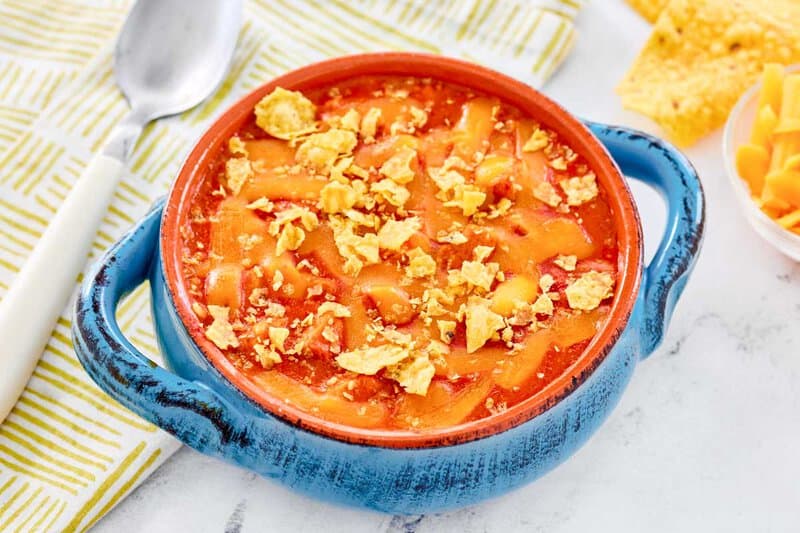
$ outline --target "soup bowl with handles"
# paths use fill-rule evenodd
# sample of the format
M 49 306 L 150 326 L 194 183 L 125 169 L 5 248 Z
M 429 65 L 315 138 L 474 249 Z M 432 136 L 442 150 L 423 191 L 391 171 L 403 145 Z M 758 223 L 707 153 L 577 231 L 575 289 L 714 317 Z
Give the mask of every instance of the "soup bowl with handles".
M 487 68 L 450 58 L 410 53 L 376 53 L 332 59 L 293 71 L 267 83 L 233 105 L 203 135 L 188 156 L 167 198 L 162 200 L 94 266 L 85 279 L 76 304 L 73 336 L 80 361 L 97 384 L 117 401 L 200 452 L 229 461 L 309 495 L 332 502 L 393 513 L 423 513 L 468 505 L 506 492 L 534 480 L 569 457 L 593 434 L 617 403 L 637 364 L 657 348 L 698 254 L 703 235 L 704 201 L 700 182 L 689 161 L 668 143 L 630 129 L 580 121 L 531 87 Z M 436 79 L 467 87 L 510 103 L 558 134 L 563 141 L 586 159 L 606 193 L 616 227 L 619 253 L 617 286 L 609 317 L 577 361 L 543 389 L 523 401 L 489 417 L 448 428 L 404 432 L 359 429 L 321 420 L 268 395 L 238 370 L 204 335 L 180 276 L 179 230 L 197 187 L 229 138 L 248 120 L 256 103 L 276 87 L 303 91 L 366 75 L 398 75 Z M 154 324 L 167 368 L 154 364 L 124 337 L 114 315 L 120 299 L 148 279 L 150 283 Z M 644 181 L 662 193 L 667 205 L 667 227 L 651 262 L 643 265 L 641 225 L 635 203 L 623 175 Z

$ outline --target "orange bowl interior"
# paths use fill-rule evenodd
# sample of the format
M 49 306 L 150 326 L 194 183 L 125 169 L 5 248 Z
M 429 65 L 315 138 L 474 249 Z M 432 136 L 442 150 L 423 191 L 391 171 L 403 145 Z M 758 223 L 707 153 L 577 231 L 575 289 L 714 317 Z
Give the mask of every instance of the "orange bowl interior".
M 179 315 L 189 334 L 212 364 L 238 389 L 269 412 L 299 427 L 340 440 L 367 445 L 406 448 L 441 446 L 465 442 L 497 433 L 520 424 L 536 416 L 555 404 L 579 386 L 603 360 L 625 327 L 637 296 L 642 266 L 641 226 L 631 193 L 621 173 L 603 146 L 582 123 L 548 98 L 525 84 L 481 66 L 445 57 L 413 53 L 373 53 L 326 60 L 285 74 L 260 87 L 237 102 L 215 121 L 189 154 L 170 192 L 162 220 L 161 237 L 162 262 L 168 287 Z M 198 186 L 205 179 L 209 166 L 230 137 L 248 120 L 256 103 L 276 87 L 303 91 L 364 75 L 402 75 L 433 78 L 467 87 L 500 98 L 541 122 L 546 127 L 558 133 L 563 141 L 586 159 L 606 193 L 616 224 L 619 254 L 617 289 L 609 318 L 578 360 L 561 375 L 536 394 L 501 413 L 453 427 L 420 432 L 360 429 L 331 422 L 302 411 L 266 393 L 232 365 L 222 352 L 205 337 L 202 325 L 191 310 L 190 298 L 181 278 L 180 226 L 185 219 Z

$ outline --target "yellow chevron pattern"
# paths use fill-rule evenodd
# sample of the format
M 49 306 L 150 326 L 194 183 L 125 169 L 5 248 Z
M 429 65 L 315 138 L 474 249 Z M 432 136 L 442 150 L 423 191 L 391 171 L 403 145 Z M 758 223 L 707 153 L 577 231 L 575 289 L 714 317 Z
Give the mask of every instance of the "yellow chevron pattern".
M 87 261 L 93 261 L 147 210 L 152 201 L 165 193 L 187 150 L 209 122 L 236 99 L 274 76 L 325 57 L 371 50 L 413 50 L 454 55 L 489 64 L 537 86 L 543 83 L 566 55 L 575 35 L 573 21 L 583 0 L 248 0 L 238 46 L 228 78 L 208 101 L 183 115 L 163 120 L 146 128 L 100 228 Z M 0 298 L 5 292 L 75 181 L 128 108 L 113 80 L 112 45 L 132 0 L 0 0 Z M 176 441 L 107 397 L 85 374 L 75 356 L 69 333 L 69 307 L 56 327 L 37 368 L 18 404 L 0 429 L 0 531 L 84 531 L 95 523 L 179 446 Z M 127 298 L 117 311 L 120 324 L 135 344 L 158 361 L 156 341 L 150 319 L 148 289 L 144 285 Z

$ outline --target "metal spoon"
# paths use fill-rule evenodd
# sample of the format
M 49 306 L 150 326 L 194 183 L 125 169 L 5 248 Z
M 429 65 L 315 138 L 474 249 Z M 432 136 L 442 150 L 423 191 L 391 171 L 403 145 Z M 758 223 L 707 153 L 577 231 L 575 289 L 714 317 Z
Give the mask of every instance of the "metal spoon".
M 114 61 L 116 81 L 130 105 L 131 112 L 116 128 L 105 146 L 84 171 L 50 224 L 0 304 L 0 423 L 9 414 L 31 375 L 74 286 L 75 280 L 85 263 L 93 238 L 110 201 L 126 161 L 145 125 L 152 120 L 181 112 L 193 107 L 210 95 L 223 79 L 232 57 L 241 23 L 242 0 L 138 0 L 127 17 L 116 46 Z

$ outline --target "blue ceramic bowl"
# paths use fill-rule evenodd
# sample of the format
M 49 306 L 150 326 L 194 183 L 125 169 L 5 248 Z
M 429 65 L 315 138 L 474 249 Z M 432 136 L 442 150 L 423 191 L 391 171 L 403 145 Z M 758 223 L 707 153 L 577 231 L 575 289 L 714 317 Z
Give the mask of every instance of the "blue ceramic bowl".
M 665 233 L 650 265 L 627 265 L 636 278 L 629 303 L 615 301 L 621 318 L 597 336 L 607 340 L 589 345 L 582 361 L 563 376 L 561 389 L 538 401 L 536 410 L 515 405 L 499 425 L 489 422 L 460 428 L 456 437 L 417 441 L 412 444 L 321 431 L 311 422 L 276 411 L 250 393 L 244 394 L 198 345 L 180 312 L 175 290 L 166 280 L 162 200 L 96 264 L 86 278 L 76 304 L 73 336 L 80 361 L 99 386 L 124 405 L 200 452 L 229 461 L 312 496 L 332 502 L 393 513 L 422 513 L 469 505 L 531 482 L 566 459 L 593 434 L 617 403 L 637 363 L 657 348 L 699 252 L 704 222 L 704 201 L 701 185 L 691 164 L 675 148 L 656 138 L 624 128 L 579 122 L 533 89 L 491 71 L 449 59 L 411 54 L 372 54 L 327 62 L 327 83 L 335 70 L 340 80 L 354 73 L 335 61 L 355 62 L 369 72 L 434 76 L 486 91 L 488 86 L 504 86 L 508 91 L 490 91 L 503 97 L 516 94 L 515 105 L 537 117 L 546 112 L 545 125 L 568 138 L 579 138 L 594 146 L 613 171 L 597 178 L 630 199 L 622 174 L 641 180 L 660 190 L 669 207 Z M 159 343 L 169 369 L 158 367 L 134 347 L 121 333 L 114 314 L 120 299 L 148 279 L 151 285 L 153 314 Z M 276 85 L 299 88 L 314 78 L 314 66 L 272 82 L 236 105 L 252 108 L 253 100 Z M 216 124 L 189 157 L 182 173 L 201 172 L 210 136 L 220 124 Z M 641 232 L 634 212 L 635 227 L 619 229 L 638 237 L 627 252 L 641 261 Z M 170 193 L 169 206 L 186 192 L 177 188 Z

